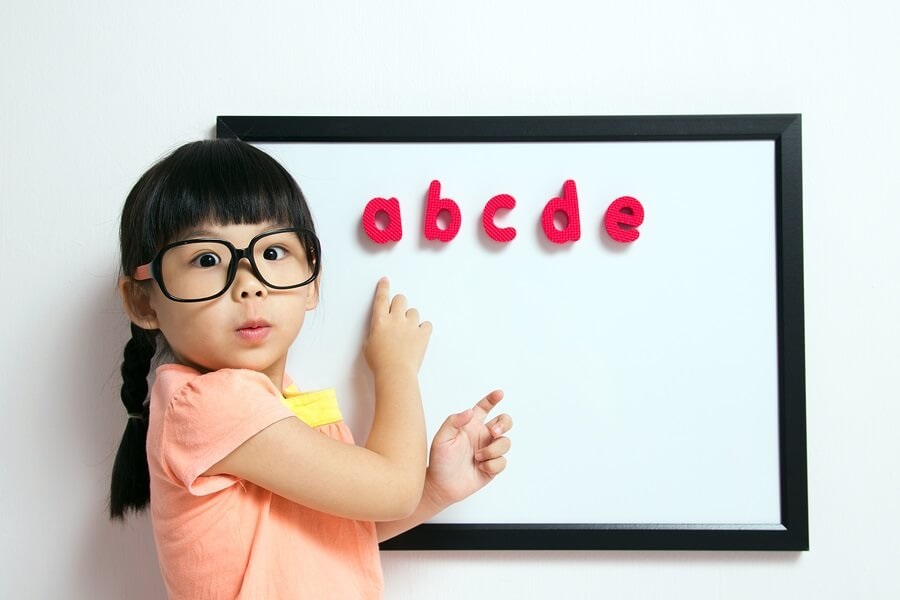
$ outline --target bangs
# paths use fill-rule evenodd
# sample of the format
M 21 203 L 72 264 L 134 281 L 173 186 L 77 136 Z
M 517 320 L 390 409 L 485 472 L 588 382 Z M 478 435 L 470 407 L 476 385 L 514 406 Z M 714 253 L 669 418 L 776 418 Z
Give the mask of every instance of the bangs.
M 136 185 L 129 196 L 142 197 L 144 202 L 126 202 L 126 209 L 123 213 L 123 235 L 126 230 L 126 221 L 139 226 L 131 232 L 141 231 L 140 261 L 149 261 L 162 246 L 175 240 L 183 232 L 207 224 L 222 225 L 263 223 L 314 230 L 313 222 L 301 190 L 289 173 L 269 155 L 239 140 L 225 139 L 195 142 L 181 147 L 152 167 Z M 129 203 L 135 212 L 128 216 Z

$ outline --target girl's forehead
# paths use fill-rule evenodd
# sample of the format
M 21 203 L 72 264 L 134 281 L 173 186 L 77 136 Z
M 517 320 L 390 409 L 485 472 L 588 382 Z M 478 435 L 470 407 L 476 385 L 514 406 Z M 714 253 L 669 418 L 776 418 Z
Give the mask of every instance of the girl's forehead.
M 185 230 L 177 237 L 181 240 L 197 238 L 214 238 L 227 240 L 237 245 L 249 242 L 255 236 L 268 231 L 287 226 L 284 224 L 268 221 L 257 223 L 235 223 L 225 224 L 208 221 Z

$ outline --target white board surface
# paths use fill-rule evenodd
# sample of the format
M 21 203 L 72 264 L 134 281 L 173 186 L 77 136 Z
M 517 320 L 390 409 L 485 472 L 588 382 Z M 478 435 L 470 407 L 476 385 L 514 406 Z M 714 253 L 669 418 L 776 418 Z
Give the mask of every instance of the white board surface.
M 515 420 L 508 470 L 480 493 L 440 514 L 434 523 L 665 523 L 744 524 L 779 523 L 778 386 L 774 141 L 675 141 L 671 142 L 488 143 L 272 143 L 256 144 L 280 160 L 298 181 L 312 209 L 324 253 L 320 306 L 311 313 L 290 356 L 288 370 L 303 389 L 334 387 L 358 442 L 365 439 L 374 400 L 370 376 L 360 352 L 376 280 L 384 274 L 435 327 L 420 378 L 430 436 L 450 413 L 462 410 L 496 387 L 507 392 L 501 406 Z M 548 242 L 540 225 L 541 211 L 568 178 L 576 181 L 581 219 L 581 240 L 561 246 Z M 434 178 L 462 210 L 462 227 L 449 244 L 424 239 L 423 224 L 427 188 Z M 365 205 L 373 196 L 399 199 L 404 233 L 400 242 L 380 246 L 369 241 L 360 223 Z M 602 226 L 606 207 L 625 194 L 640 200 L 646 212 L 639 239 L 629 245 L 611 241 Z M 491 197 L 502 192 L 516 197 L 516 209 L 496 215 L 498 227 L 516 227 L 518 236 L 507 245 L 490 240 L 481 227 L 482 208 Z

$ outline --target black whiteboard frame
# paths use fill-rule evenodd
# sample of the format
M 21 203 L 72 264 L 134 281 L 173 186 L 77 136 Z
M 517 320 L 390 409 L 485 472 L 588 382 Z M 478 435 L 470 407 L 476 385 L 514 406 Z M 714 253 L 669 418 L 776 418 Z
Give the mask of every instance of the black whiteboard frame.
M 556 142 L 607 141 L 622 142 L 665 141 L 772 140 L 775 146 L 774 166 L 776 216 L 779 454 L 781 523 L 740 525 L 698 523 L 666 524 L 541 523 L 503 524 L 425 524 L 381 544 L 384 550 L 764 550 L 798 551 L 809 550 L 806 445 L 802 201 L 801 122 L 800 114 L 757 114 L 753 115 L 469 117 L 319 117 L 297 116 L 218 116 L 216 130 L 217 138 L 238 138 L 248 142 L 394 143 L 403 142 Z

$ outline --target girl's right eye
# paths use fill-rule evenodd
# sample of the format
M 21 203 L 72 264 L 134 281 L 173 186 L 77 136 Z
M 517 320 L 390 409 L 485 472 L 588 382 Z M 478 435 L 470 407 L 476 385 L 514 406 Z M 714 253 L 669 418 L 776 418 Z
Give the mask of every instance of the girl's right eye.
M 217 255 L 211 252 L 207 252 L 196 257 L 192 262 L 193 265 L 203 268 L 208 268 L 216 266 L 221 263 L 221 258 Z

